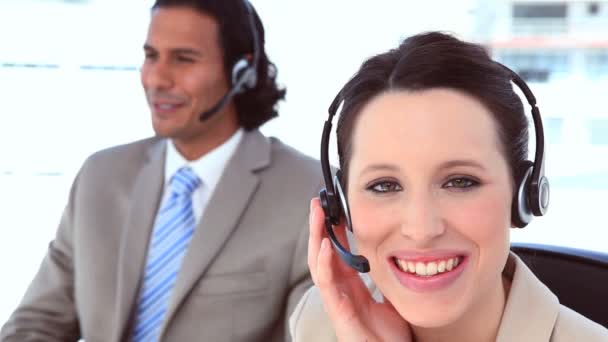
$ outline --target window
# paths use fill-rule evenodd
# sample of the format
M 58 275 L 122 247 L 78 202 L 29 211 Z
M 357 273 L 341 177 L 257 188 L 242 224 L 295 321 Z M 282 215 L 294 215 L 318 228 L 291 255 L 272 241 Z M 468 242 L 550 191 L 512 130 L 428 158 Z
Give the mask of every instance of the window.
M 608 146 L 608 119 L 593 119 L 589 121 L 590 136 L 592 145 L 603 145 Z
M 562 143 L 563 118 L 555 118 L 549 117 L 551 118 L 544 118 L 543 123 L 544 128 L 545 138 L 549 144 L 558 144 Z
M 497 53 L 497 57 L 500 62 L 510 67 L 527 81 L 538 82 L 548 82 L 551 78 L 562 75 L 567 74 L 570 69 L 570 56 L 567 51 L 553 50 L 540 51 L 517 50 L 505 50 Z
M 535 4 L 519 4 L 515 3 L 512 8 L 513 32 L 520 35 L 535 34 L 539 34 L 550 35 L 563 33 L 567 31 L 567 21 L 568 9 L 567 4 L 563 3 Z
M 591 2 L 593 3 L 589 3 L 587 7 L 587 11 L 590 16 L 596 16 L 599 12 L 599 4 L 595 2 Z
M 559 4 L 513 4 L 513 17 L 516 18 L 566 18 L 567 14 L 567 6 L 564 2 Z
M 595 49 L 587 51 L 585 55 L 585 69 L 588 77 L 593 79 L 602 78 L 608 78 L 608 49 Z

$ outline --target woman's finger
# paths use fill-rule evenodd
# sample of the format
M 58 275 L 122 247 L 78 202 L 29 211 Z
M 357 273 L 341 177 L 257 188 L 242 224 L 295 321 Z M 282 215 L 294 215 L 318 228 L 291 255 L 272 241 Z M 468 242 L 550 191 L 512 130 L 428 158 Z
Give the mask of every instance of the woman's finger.
M 369 289 L 357 271 L 342 260 L 332 248 L 332 260 L 331 265 L 333 272 L 334 281 L 348 287 L 351 301 L 352 300 L 356 303 L 361 303 L 364 307 L 370 305 L 375 302 L 370 293 Z M 345 223 L 343 220 L 339 226 L 334 227 L 334 233 L 343 246 L 350 251 L 351 249 L 348 243 Z
M 336 262 L 341 262 L 340 260 L 336 260 L 328 238 L 323 238 L 318 255 L 317 264 L 317 285 L 320 291 L 324 304 L 329 315 L 336 319 L 342 318 L 346 315 L 353 314 L 352 302 L 347 299 L 349 298 L 348 287 L 341 281 L 345 280 L 335 274 Z
M 321 246 L 321 241 L 324 236 L 324 214 L 320 204 L 319 198 L 313 198 L 310 204 L 309 227 L 308 256 L 308 265 L 313 280 L 316 284 L 316 274 L 318 254 Z
M 325 238 L 329 238 L 325 228 L 325 215 L 318 198 L 314 198 L 311 202 L 310 215 L 310 227 L 308 247 L 308 265 L 314 282 L 316 283 L 317 275 L 318 258 L 321 245 L 321 241 Z M 334 269 L 336 274 L 345 279 L 358 277 L 357 271 L 350 267 L 339 258 L 335 258 L 335 260 L 332 264 L 332 269 Z M 345 248 L 350 249 L 346 236 L 346 228 L 343 221 L 340 225 L 332 228 L 341 243 Z M 368 291 L 362 282 L 358 287 L 363 288 L 365 293 Z M 330 243 L 330 249 L 333 249 Z M 356 278 L 357 282 L 361 282 Z
M 355 280 L 362 284 L 357 274 L 356 276 L 344 282 L 340 275 L 335 272 L 336 267 L 335 263 L 342 263 L 333 252 L 328 238 L 323 238 L 319 253 L 318 274 L 318 286 L 325 309 L 334 325 L 336 335 L 339 336 L 341 341 L 358 341 L 362 340 L 373 341 L 377 341 L 365 326 L 361 310 L 357 309 L 361 306 L 351 291 L 350 283 Z M 368 294 L 368 300 L 371 300 Z

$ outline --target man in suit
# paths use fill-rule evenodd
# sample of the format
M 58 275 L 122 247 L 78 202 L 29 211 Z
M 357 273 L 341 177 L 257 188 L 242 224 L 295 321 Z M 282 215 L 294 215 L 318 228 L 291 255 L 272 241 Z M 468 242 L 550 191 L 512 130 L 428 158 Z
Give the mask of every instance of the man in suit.
M 285 95 L 275 84 L 276 71 L 263 50 L 263 26 L 249 3 L 239 0 L 157 0 L 153 7 L 141 76 L 149 105 L 156 137 L 101 151 L 88 158 L 77 175 L 56 235 L 38 272 L 18 307 L 0 333 L 0 341 L 138 341 L 277 341 L 288 339 L 287 322 L 290 312 L 311 283 L 306 263 L 308 206 L 321 184 L 320 170 L 316 161 L 259 132 L 257 127 L 276 115 L 275 103 Z

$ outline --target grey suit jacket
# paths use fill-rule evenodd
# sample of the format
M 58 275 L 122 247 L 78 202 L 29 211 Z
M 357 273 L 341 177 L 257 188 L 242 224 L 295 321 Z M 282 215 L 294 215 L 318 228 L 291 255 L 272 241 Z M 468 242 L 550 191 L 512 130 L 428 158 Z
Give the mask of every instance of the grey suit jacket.
M 205 211 L 188 250 L 173 291 L 161 336 L 163 341 L 282 341 L 288 337 L 287 318 L 301 296 L 311 284 L 306 261 L 309 205 L 310 199 L 317 195 L 322 180 L 318 162 L 257 131 L 247 132 L 228 164 Z M 56 236 L 38 272 L 18 307 L 0 333 L 0 341 L 73 341 L 83 338 L 88 342 L 103 341 L 121 341 L 129 339 L 134 306 L 146 257 L 148 241 L 160 200 L 164 181 L 164 160 L 166 140 L 152 138 L 96 153 L 85 162 L 76 178 Z
M 498 342 L 573 342 L 577 341 L 594 342 L 608 342 L 608 330 L 566 307 L 560 304 L 557 298 L 532 272 L 515 254 L 511 253 L 504 272 L 512 281 L 510 290 L 496 340 Z M 313 286 L 305 294 L 291 316 L 290 329 L 294 342 L 333 342 L 337 341 L 333 328 L 324 308 L 318 288 Z M 375 298 L 382 295 L 372 283 L 369 287 Z

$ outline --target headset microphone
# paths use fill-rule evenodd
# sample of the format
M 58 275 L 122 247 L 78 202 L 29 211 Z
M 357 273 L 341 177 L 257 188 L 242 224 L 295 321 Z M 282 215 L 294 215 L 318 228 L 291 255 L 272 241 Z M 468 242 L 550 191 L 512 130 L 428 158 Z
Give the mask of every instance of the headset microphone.
M 257 69 L 259 64 L 260 54 L 260 39 L 255 24 L 255 20 L 252 8 L 248 0 L 242 0 L 247 13 L 248 21 L 252 33 L 253 45 L 253 60 L 251 61 L 247 58 L 242 58 L 237 61 L 233 67 L 231 80 L 232 86 L 230 90 L 213 106 L 209 109 L 201 113 L 199 117 L 200 121 L 205 121 L 218 112 L 236 95 L 255 87 L 257 83 Z
M 201 121 L 207 120 L 225 106 L 235 95 L 240 93 L 244 91 L 244 86 L 248 86 L 249 82 L 247 82 L 252 76 L 247 77 L 249 78 L 243 77 L 239 78 L 230 90 L 212 107 L 208 110 L 202 113 L 199 117 Z M 243 70 L 244 73 L 255 71 L 252 69 L 247 70 Z M 235 74 L 240 72 L 236 68 L 232 71 L 238 71 Z

